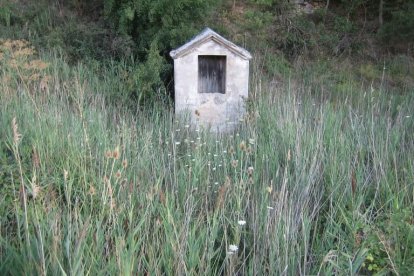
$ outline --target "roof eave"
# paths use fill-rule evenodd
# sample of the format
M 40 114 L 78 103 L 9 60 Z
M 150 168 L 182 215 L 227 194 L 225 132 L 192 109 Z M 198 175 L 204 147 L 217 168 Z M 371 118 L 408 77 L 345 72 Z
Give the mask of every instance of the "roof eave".
M 246 50 L 242 48 L 227 40 L 207 27 L 204 31 L 182 46 L 170 52 L 170 56 L 175 59 L 185 56 L 192 52 L 197 46 L 201 45 L 210 40 L 211 40 L 223 46 L 233 53 L 246 60 L 250 60 L 252 57 L 250 53 Z

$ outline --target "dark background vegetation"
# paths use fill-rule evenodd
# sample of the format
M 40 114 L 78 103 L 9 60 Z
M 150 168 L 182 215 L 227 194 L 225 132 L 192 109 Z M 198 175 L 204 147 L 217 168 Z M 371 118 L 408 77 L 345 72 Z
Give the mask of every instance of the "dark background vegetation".
M 0 33 L 2 38 L 22 38 L 30 40 L 39 49 L 46 50 L 57 47 L 71 64 L 75 64 L 82 60 L 95 61 L 100 67 L 121 65 L 128 70 L 120 70 L 128 88 L 109 95 L 116 100 L 122 100 L 143 106 L 159 101 L 166 101 L 173 88 L 172 77 L 172 62 L 168 54 L 170 50 L 181 45 L 207 25 L 225 36 L 255 53 L 255 61 L 260 64 L 262 73 L 276 82 L 282 82 L 287 76 L 297 72 L 299 81 L 306 75 L 313 74 L 319 78 L 334 78 L 335 82 L 326 89 L 341 93 L 342 75 L 328 76 L 333 71 L 354 75 L 354 81 L 369 84 L 378 81 L 382 70 L 389 70 L 386 81 L 391 88 L 403 88 L 413 83 L 412 61 L 414 37 L 414 1 L 392 0 L 337 0 L 315 1 L 257 0 L 156 0 L 104 0 L 16 1 L 0 0 Z

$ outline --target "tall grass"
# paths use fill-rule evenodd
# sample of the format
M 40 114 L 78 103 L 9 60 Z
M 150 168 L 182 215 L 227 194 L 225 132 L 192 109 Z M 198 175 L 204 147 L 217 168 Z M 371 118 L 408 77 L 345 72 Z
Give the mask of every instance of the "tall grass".
M 0 272 L 7 275 L 36 274 L 139 274 L 143 273 L 177 275 L 188 274 L 250 274 L 267 275 L 383 273 L 406 274 L 414 269 L 414 222 L 413 218 L 414 182 L 413 102 L 412 93 L 405 96 L 397 108 L 391 95 L 380 89 L 361 89 L 352 94 L 360 100 L 351 105 L 347 100 L 331 102 L 329 96 L 317 97 L 306 87 L 290 80 L 276 88 L 261 82 L 255 69 L 248 115 L 235 132 L 224 134 L 212 134 L 176 120 L 171 110 L 156 107 L 152 112 L 145 111 L 131 112 L 128 108 L 107 103 L 101 92 L 106 90 L 117 72 L 104 71 L 102 76 L 90 74 L 87 66 L 70 67 L 56 54 L 41 59 L 50 65 L 40 73 L 48 78 L 47 84 L 41 84 L 42 78 L 29 82 L 18 69 L 2 66 L 1 77 L 6 80 L 0 84 L 0 163 Z M 114 93 L 123 93 L 113 85 Z

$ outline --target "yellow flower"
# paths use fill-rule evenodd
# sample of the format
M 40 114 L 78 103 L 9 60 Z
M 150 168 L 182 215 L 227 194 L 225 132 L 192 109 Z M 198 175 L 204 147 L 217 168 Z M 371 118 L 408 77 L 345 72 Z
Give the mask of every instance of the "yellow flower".
M 366 258 L 368 260 L 372 262 L 374 259 L 375 258 L 371 255 L 373 254 L 368 254 Z

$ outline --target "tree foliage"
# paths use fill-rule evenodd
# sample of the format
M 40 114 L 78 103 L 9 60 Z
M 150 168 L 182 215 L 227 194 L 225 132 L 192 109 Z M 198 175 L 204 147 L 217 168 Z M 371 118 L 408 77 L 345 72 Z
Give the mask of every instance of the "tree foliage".
M 145 55 L 146 51 L 152 43 L 156 42 L 157 46 L 164 56 L 168 50 L 175 47 L 199 31 L 201 23 L 208 17 L 208 13 L 218 4 L 219 0 L 122 0 L 118 1 L 112 0 L 104 0 L 104 10 L 107 19 L 111 21 L 112 26 L 122 33 L 133 37 L 137 44 L 139 52 Z
M 383 41 L 392 42 L 414 42 L 414 1 L 409 1 L 405 2 L 401 1 L 395 1 L 396 2 L 394 5 L 389 3 L 389 4 L 385 6 L 386 18 L 387 19 L 381 27 L 379 31 L 379 34 Z
M 103 0 L 105 17 L 109 24 L 122 35 L 131 37 L 135 44 L 135 56 L 140 64 L 136 70 L 135 77 L 139 101 L 148 103 L 153 99 L 159 97 L 161 91 L 164 91 L 172 87 L 165 87 L 164 83 L 167 83 L 172 75 L 169 59 L 169 51 L 184 42 L 199 31 L 202 27 L 203 21 L 207 19 L 209 14 L 221 0 L 107 0 Z

